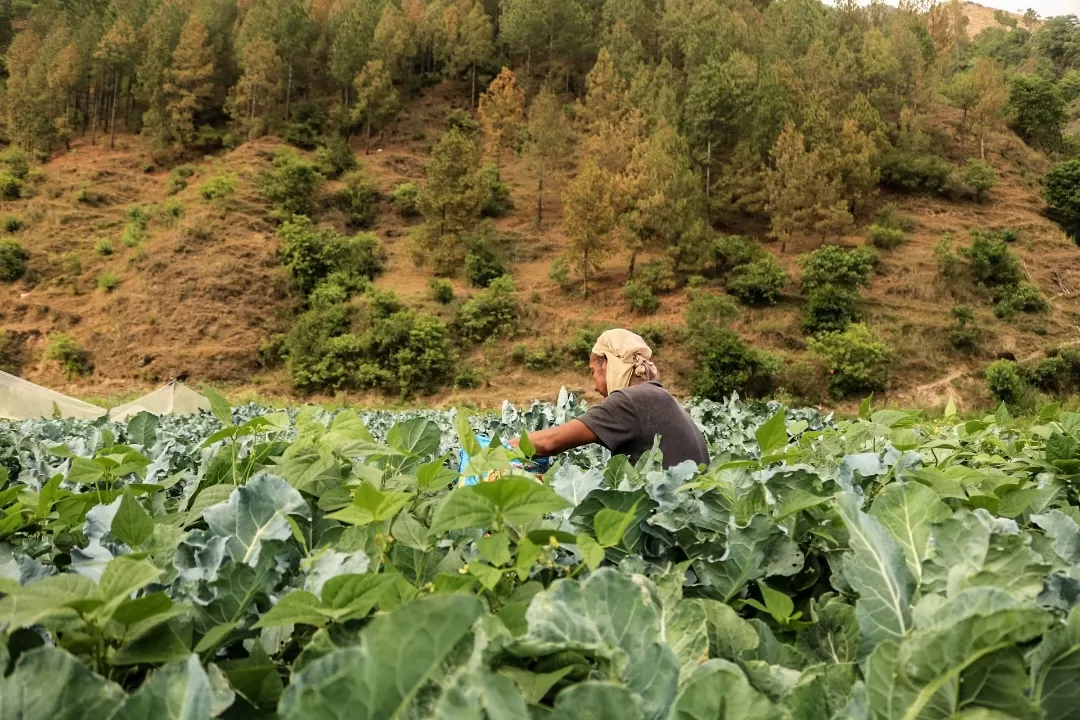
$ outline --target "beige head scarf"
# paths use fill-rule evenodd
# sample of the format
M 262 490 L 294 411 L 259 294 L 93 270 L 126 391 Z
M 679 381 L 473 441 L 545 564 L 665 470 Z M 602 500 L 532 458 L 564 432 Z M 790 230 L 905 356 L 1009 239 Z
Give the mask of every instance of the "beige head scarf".
M 609 393 L 628 387 L 632 379 L 636 377 L 646 381 L 657 380 L 659 376 L 656 366 L 651 362 L 652 351 L 642 338 L 629 330 L 621 329 L 613 329 L 605 332 L 599 337 L 592 350 L 593 355 L 606 357 L 606 378 Z

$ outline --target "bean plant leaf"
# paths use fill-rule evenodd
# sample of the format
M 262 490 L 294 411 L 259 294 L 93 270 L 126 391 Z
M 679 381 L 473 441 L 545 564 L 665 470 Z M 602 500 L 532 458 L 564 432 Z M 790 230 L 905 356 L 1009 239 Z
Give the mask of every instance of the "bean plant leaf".
M 280 700 L 277 713 L 284 720 L 317 720 L 339 718 L 343 708 L 348 708 L 349 717 L 371 720 L 393 717 L 407 706 L 423 683 L 429 679 L 484 611 L 479 599 L 468 595 L 452 594 L 431 596 L 408 603 L 388 615 L 377 618 L 362 631 L 360 645 L 337 650 L 315 661 L 296 674 Z M 398 648 L 410 648 L 408 653 L 398 652 Z
M 784 449 L 788 443 L 788 436 L 786 426 L 786 410 L 782 407 L 755 431 L 755 437 L 760 448 L 762 457 L 772 455 Z
M 226 550 L 235 561 L 250 565 L 257 565 L 263 542 L 270 540 L 285 540 L 291 538 L 291 530 L 285 518 L 290 514 L 310 519 L 310 511 L 301 494 L 279 477 L 265 473 L 255 476 L 244 485 L 234 489 L 226 503 L 213 506 L 204 510 L 203 515 L 211 532 L 215 535 L 226 538 Z
M 144 448 L 149 449 L 153 447 L 157 441 L 158 418 L 149 412 L 141 411 L 129 420 L 127 426 L 127 434 L 131 442 Z
M 909 570 L 900 544 L 878 520 L 860 510 L 858 497 L 851 493 L 844 493 L 837 497 L 837 507 L 849 533 L 850 551 L 844 555 L 843 570 L 845 579 L 860 596 L 856 606 L 865 652 L 878 643 L 890 640 L 899 640 L 911 627 L 911 603 L 915 582 Z
M 203 385 L 202 390 L 204 394 L 210 403 L 211 409 L 211 413 L 224 425 L 228 426 L 232 425 L 232 411 L 229 402 L 219 393 L 215 389 L 208 385 Z
M 436 509 L 431 529 L 434 534 L 441 534 L 451 530 L 465 528 L 488 528 L 504 523 L 519 525 L 568 507 L 569 503 L 551 490 L 533 480 L 518 476 L 511 476 L 499 480 L 456 489 L 450 492 L 444 502 Z
M 118 509 L 113 518 L 110 531 L 114 538 L 134 548 L 141 545 L 153 535 L 154 521 L 128 489 L 125 489 Z

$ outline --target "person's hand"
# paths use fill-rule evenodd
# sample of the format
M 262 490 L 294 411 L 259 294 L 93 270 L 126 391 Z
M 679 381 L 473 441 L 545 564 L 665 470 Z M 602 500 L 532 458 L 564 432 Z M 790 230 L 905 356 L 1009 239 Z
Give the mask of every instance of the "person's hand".
M 508 444 L 511 449 L 517 449 L 520 444 L 520 438 L 516 437 L 509 440 Z

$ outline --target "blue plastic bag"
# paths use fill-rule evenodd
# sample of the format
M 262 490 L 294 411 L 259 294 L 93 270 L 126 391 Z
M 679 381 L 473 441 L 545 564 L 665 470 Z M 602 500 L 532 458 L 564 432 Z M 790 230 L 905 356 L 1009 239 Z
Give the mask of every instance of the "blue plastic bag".
M 459 460 L 458 469 L 459 477 L 458 486 L 464 486 L 475 485 L 482 481 L 488 483 L 498 478 L 499 472 L 484 473 L 483 478 L 473 475 L 468 476 L 464 474 L 470 462 L 470 455 L 462 448 L 459 453 Z M 511 465 L 524 470 L 540 478 L 552 466 L 551 458 L 545 457 L 535 457 L 526 463 L 519 460 L 511 460 Z M 478 434 L 477 439 L 481 448 L 488 448 L 492 438 Z

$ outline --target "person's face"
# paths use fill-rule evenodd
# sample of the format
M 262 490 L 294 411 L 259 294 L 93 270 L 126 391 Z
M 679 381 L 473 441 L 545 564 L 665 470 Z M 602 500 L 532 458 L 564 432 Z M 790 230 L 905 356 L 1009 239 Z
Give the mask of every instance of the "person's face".
M 598 360 L 596 356 L 591 356 L 589 366 L 596 391 L 603 397 L 608 397 L 608 392 L 606 373 L 606 360 L 602 358 Z

